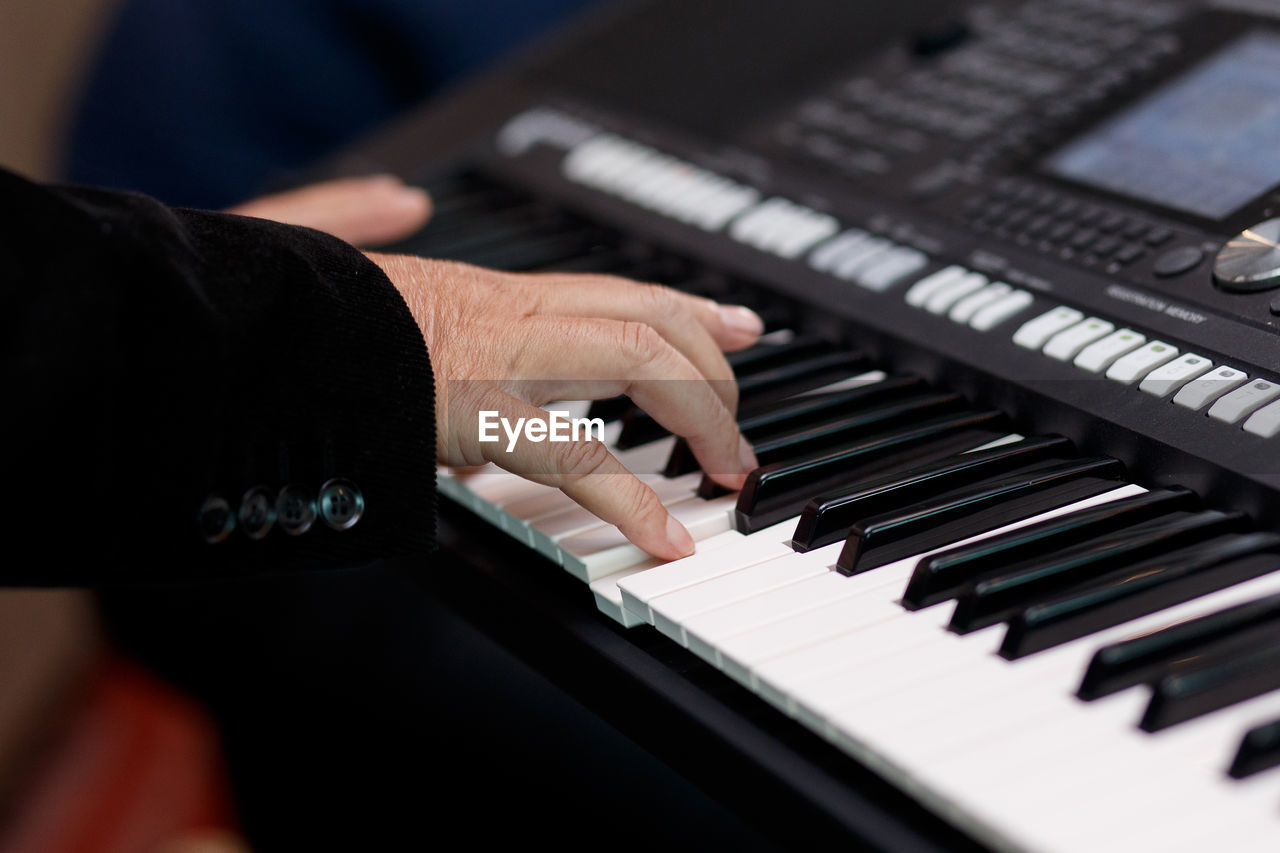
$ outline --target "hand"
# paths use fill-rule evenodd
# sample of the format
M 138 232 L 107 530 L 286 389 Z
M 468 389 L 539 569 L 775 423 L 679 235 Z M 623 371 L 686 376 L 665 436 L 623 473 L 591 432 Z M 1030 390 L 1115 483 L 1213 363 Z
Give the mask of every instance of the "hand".
M 408 186 L 392 175 L 376 175 L 368 177 L 341 179 L 315 184 L 276 194 L 260 197 L 231 208 L 227 212 L 309 227 L 329 233 L 349 243 L 362 246 L 382 245 L 408 236 L 424 226 L 431 214 L 431 201 L 423 190 Z
M 491 463 L 540 483 L 556 486 L 598 517 L 617 526 L 634 543 L 657 558 L 674 559 L 693 553 L 694 544 L 686 529 L 667 512 L 653 491 L 622 466 L 601 441 L 585 440 L 564 443 L 521 441 L 508 453 L 506 441 L 479 441 L 479 412 L 489 409 L 510 420 L 547 417 L 539 407 L 551 401 L 607 398 L 624 393 L 670 431 L 686 438 L 705 471 L 720 484 L 737 490 L 758 463 L 735 423 L 736 385 L 723 354 L 755 343 L 764 326 L 751 310 L 611 276 L 555 274 L 527 275 L 506 274 L 457 263 L 369 253 L 399 290 L 425 336 L 435 375 L 438 461 L 455 467 Z

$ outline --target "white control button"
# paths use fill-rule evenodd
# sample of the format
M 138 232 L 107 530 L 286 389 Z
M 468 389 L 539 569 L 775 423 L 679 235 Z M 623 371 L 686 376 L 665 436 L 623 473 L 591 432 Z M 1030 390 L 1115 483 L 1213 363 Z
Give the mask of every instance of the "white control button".
M 989 280 L 983 275 L 979 273 L 970 273 L 933 293 L 924 305 L 924 309 L 935 315 L 943 315 L 959 300 L 976 292 L 987 286 Z
M 882 256 L 875 259 L 859 271 L 855 280 L 858 285 L 876 292 L 883 292 L 909 277 L 917 273 L 927 265 L 928 257 L 922 252 L 911 247 L 899 246 L 890 250 Z
M 819 245 L 813 250 L 808 259 L 811 267 L 819 271 L 826 272 L 830 270 L 841 256 L 849 250 L 855 248 L 871 239 L 871 235 L 860 229 L 855 228 L 847 230 Z
M 1275 402 L 1255 412 L 1243 425 L 1244 430 L 1265 438 L 1271 438 L 1280 432 L 1280 402 Z
M 1086 346 L 1114 332 L 1114 324 L 1096 317 L 1091 317 L 1053 336 L 1044 347 L 1043 354 L 1060 361 L 1070 361 Z
M 1247 380 L 1247 373 L 1228 367 L 1221 367 L 1208 374 L 1186 384 L 1174 397 L 1174 403 L 1196 411 L 1200 409 L 1237 387 Z
M 1117 360 L 1107 371 L 1106 375 L 1109 379 L 1128 384 L 1134 383 L 1158 367 L 1177 357 L 1180 353 L 1177 348 L 1161 341 L 1153 341 Z
M 1029 292 L 1021 290 L 1015 290 L 976 312 L 968 325 L 975 330 L 985 332 L 993 329 L 1030 307 L 1034 302 L 1034 298 Z
M 1003 282 L 995 282 L 970 295 L 958 300 L 947 315 L 952 321 L 963 324 L 967 324 L 979 310 L 987 306 L 1011 292 L 1011 286 Z
M 1083 320 L 1083 313 L 1064 306 L 1059 306 L 1023 324 L 1015 334 L 1012 341 L 1017 345 L 1029 349 L 1040 350 L 1052 336 Z
M 1280 385 L 1263 380 L 1253 380 L 1216 401 L 1207 414 L 1211 417 L 1229 423 L 1234 423 L 1280 395 Z
M 907 292 L 905 296 L 906 302 L 913 307 L 922 307 L 929 298 L 937 291 L 965 277 L 968 273 L 966 269 L 958 265 L 951 265 L 929 275 L 914 284 Z
M 1146 337 L 1130 329 L 1121 329 L 1090 345 L 1080 352 L 1073 364 L 1092 373 L 1101 373 L 1113 364 L 1116 360 L 1146 343 Z
M 833 266 L 831 273 L 837 277 L 846 280 L 852 280 L 864 269 L 897 246 L 885 238 L 878 237 L 872 237 L 858 247 L 844 253 Z
M 1205 357 L 1193 354 L 1187 354 L 1166 364 L 1149 373 L 1139 386 L 1141 391 L 1159 397 L 1167 396 L 1191 380 L 1209 371 L 1213 366 L 1212 362 Z

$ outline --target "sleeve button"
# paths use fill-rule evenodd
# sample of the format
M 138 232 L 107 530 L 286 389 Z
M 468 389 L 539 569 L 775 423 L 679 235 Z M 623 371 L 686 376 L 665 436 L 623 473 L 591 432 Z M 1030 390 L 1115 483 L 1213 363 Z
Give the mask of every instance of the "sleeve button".
M 316 517 L 316 502 L 309 490 L 297 485 L 286 485 L 279 493 L 275 505 L 278 524 L 285 533 L 295 536 L 305 533 L 312 527 Z
M 238 516 L 241 529 L 250 539 L 259 540 L 267 535 L 275 523 L 277 516 L 276 505 L 268 488 L 259 486 L 251 489 L 245 493 L 241 499 Z
M 364 498 L 359 488 L 353 483 L 347 480 L 336 478 L 328 481 L 321 486 L 319 502 L 320 513 L 326 524 L 336 530 L 347 530 L 354 526 L 362 517 L 365 506 Z
M 203 539 L 209 544 L 216 544 L 225 540 L 235 528 L 236 520 L 227 501 L 223 498 L 217 495 L 206 498 L 197 514 L 197 523 Z

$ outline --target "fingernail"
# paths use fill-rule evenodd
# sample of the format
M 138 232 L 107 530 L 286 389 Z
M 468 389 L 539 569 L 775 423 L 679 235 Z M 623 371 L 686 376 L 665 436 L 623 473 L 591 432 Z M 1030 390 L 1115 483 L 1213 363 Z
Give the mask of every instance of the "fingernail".
M 745 473 L 749 473 L 759 467 L 758 461 L 751 447 L 745 438 L 740 436 L 740 445 L 739 452 L 740 462 Z
M 695 547 L 693 539 L 687 530 L 674 516 L 668 515 L 667 524 L 667 534 L 669 542 L 681 556 L 687 556 L 694 553 Z
M 755 338 L 763 333 L 764 327 L 762 319 L 753 311 L 745 306 L 731 305 L 718 305 L 718 310 L 723 324 L 727 330 L 739 336 Z

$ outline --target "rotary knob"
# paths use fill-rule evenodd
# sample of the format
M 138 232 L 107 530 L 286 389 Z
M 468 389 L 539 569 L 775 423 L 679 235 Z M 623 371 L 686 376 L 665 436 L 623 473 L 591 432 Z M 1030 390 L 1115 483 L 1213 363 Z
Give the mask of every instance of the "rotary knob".
M 1213 271 L 1216 284 L 1225 291 L 1244 293 L 1262 291 L 1280 287 L 1280 218 L 1272 218 L 1243 231 L 1224 246 L 1217 255 Z

